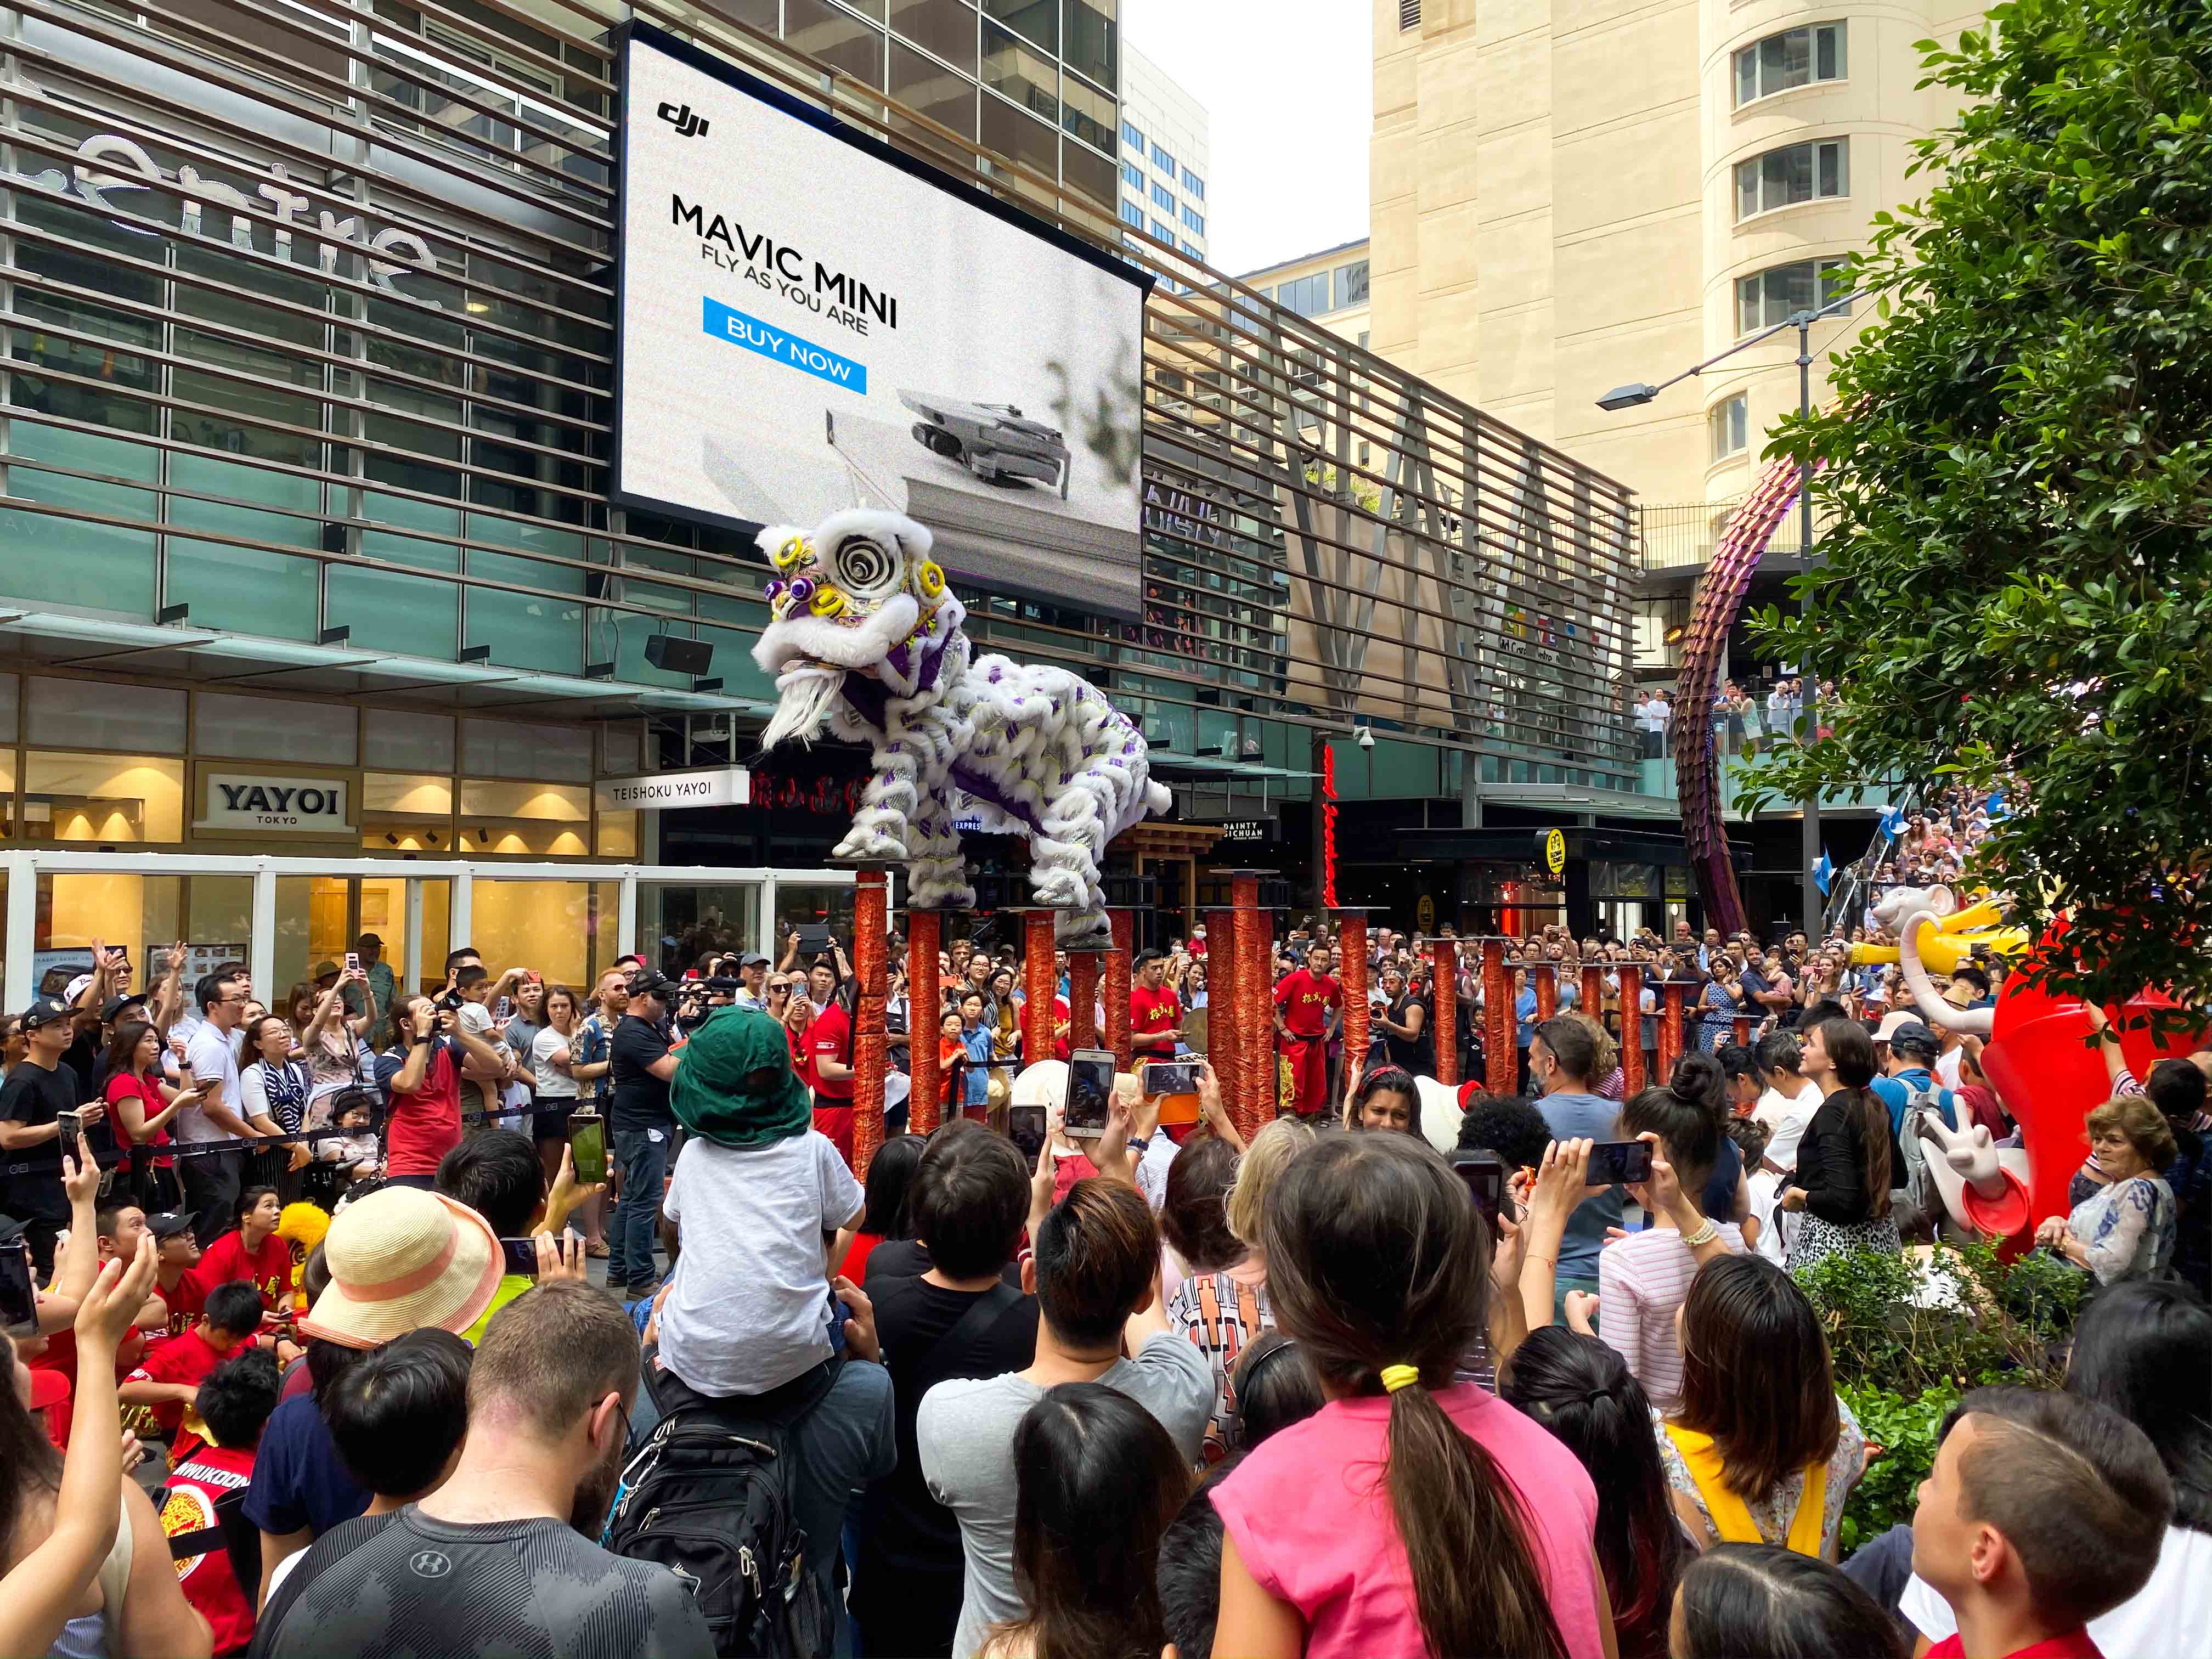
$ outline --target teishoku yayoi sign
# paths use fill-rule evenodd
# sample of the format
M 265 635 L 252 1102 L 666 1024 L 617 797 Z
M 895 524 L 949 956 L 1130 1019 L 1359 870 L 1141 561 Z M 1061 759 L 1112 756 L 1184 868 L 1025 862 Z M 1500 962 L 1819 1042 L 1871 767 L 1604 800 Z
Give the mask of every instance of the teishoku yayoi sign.
M 1132 617 L 1139 611 L 1140 348 L 1146 277 L 1129 264 L 884 145 L 701 50 L 641 23 L 631 25 L 624 47 L 617 364 L 617 499 L 742 528 L 773 521 L 811 524 L 851 507 L 910 514 L 933 527 L 939 563 L 954 578 Z

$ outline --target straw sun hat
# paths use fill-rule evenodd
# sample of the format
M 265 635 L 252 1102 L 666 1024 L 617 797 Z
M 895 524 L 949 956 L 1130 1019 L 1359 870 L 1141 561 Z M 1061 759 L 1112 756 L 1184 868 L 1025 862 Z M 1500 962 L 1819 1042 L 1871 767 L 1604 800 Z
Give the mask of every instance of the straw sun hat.
M 331 1222 L 323 1244 L 331 1281 L 298 1327 L 301 1333 L 355 1348 L 368 1349 L 415 1329 L 434 1327 L 458 1334 L 466 1331 L 489 1307 L 504 1271 L 498 1238 L 478 1212 L 441 1194 L 405 1187 L 386 1187 L 344 1208 Z

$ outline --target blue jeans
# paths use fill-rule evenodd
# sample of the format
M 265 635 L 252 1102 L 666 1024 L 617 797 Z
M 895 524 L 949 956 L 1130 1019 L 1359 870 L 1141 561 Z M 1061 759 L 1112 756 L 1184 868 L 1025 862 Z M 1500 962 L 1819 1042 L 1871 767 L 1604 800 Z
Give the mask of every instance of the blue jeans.
M 615 1131 L 612 1146 L 622 1173 L 623 1190 L 609 1223 L 608 1278 L 641 1290 L 650 1290 L 655 1279 L 655 1224 L 664 1186 L 669 1148 L 668 1131 Z

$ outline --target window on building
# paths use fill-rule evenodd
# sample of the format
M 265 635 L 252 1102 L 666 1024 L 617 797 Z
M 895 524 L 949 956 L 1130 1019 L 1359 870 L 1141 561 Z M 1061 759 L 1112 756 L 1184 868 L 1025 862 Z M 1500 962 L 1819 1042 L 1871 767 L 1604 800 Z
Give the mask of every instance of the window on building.
M 1115 117 L 1114 101 L 1111 95 L 1087 84 L 1079 78 L 1065 73 L 1061 78 L 1061 125 L 1064 131 L 1089 144 L 1105 150 L 1111 150 Z
M 1176 175 L 1179 169 L 1174 156 L 1156 143 L 1151 146 L 1151 158 L 1153 165 L 1171 179 Z
M 1170 188 L 1154 180 L 1151 185 L 1151 198 L 1155 204 L 1171 214 L 1176 208 L 1176 200 Z
M 1144 210 L 1139 204 L 1123 199 L 1120 204 L 1120 216 L 1122 222 L 1139 229 L 1144 228 L 1146 217 Z
M 1123 143 L 1136 151 L 1141 155 L 1146 149 L 1146 137 L 1137 127 L 1125 119 L 1121 123 L 1121 133 Z
M 1195 258 L 1203 257 L 1202 251 L 1187 240 L 1182 240 L 1179 242 L 1180 250 L 1187 256 Z
M 987 21 L 982 30 L 982 77 L 986 84 L 1054 125 L 1058 125 L 1060 112 L 1057 67 L 1052 59 L 1032 49 L 1006 29 Z M 1048 163 L 1042 170 L 1048 173 L 1053 170 Z
M 1399 0 L 1399 26 L 1401 32 L 1406 32 L 1419 27 L 1420 21 L 1420 9 L 1419 0 Z
M 1204 217 L 1186 203 L 1181 209 L 1181 215 L 1183 223 L 1200 234 L 1204 234 L 1206 228 Z
M 1139 166 L 1125 160 L 1121 164 L 1121 173 L 1124 182 L 1134 190 L 1141 191 L 1146 186 L 1146 178 Z
M 1739 393 L 1713 406 L 1708 414 L 1711 439 L 1711 459 L 1715 463 L 1744 452 L 1747 447 L 1747 398 L 1745 393 Z
M 1152 235 L 1172 246 L 1176 240 L 1173 227 L 1156 218 L 1150 222 L 1150 231 Z
M 1203 179 L 1186 167 L 1182 170 L 1182 183 L 1185 192 L 1194 199 L 1202 202 L 1205 198 L 1205 185 Z
M 1739 107 L 1759 98 L 1817 82 L 1840 80 L 1847 77 L 1846 23 L 1837 21 L 1795 28 L 1769 36 L 1734 53 L 1735 103 Z
M 1367 303 L 1369 297 L 1370 262 L 1364 259 L 1337 267 L 1335 276 L 1335 300 L 1338 307 L 1344 307 Z
M 1279 285 L 1277 301 L 1285 308 L 1304 316 L 1318 315 L 1331 310 L 1331 274 L 1326 270 Z
M 1736 217 L 1738 222 L 1763 212 L 1822 198 L 1842 198 L 1849 196 L 1849 139 L 1838 138 L 1791 144 L 1735 164 Z
M 1843 258 L 1799 261 L 1774 267 L 1738 280 L 1736 286 L 1740 337 L 1786 321 L 1793 313 L 1824 305 L 1848 290 Z M 1828 314 L 1839 317 L 1851 314 L 1848 302 Z

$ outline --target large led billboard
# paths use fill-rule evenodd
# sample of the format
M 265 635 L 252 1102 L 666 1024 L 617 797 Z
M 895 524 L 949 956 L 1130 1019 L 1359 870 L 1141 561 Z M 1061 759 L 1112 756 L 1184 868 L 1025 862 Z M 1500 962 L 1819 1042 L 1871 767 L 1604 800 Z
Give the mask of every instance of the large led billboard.
M 905 512 L 933 529 L 939 562 L 978 586 L 1131 617 L 1139 611 L 1141 325 L 1147 277 L 1124 262 L 828 118 L 823 112 L 647 24 L 631 24 L 623 53 L 616 499 L 659 512 L 744 527 L 771 521 L 810 526 L 836 509 L 864 506 Z

